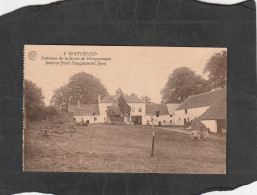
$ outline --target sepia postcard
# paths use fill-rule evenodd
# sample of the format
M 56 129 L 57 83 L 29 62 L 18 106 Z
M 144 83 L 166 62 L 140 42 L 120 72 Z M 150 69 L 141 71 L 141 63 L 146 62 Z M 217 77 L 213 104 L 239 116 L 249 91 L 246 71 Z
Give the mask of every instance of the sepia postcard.
M 168 173 L 201 174 L 226 174 L 227 95 L 227 48 L 193 47 L 156 47 L 134 46 L 81 46 L 59 45 L 24 45 L 24 87 L 23 110 L 24 116 L 23 127 L 23 171 L 44 172 L 101 172 L 124 173 Z

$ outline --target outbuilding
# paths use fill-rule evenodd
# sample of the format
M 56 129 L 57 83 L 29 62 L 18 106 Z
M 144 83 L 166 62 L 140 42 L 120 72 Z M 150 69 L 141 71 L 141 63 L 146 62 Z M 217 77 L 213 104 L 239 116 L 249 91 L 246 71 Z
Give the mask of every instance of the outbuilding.
M 225 89 L 218 89 L 208 92 L 204 93 L 190 96 L 175 110 L 175 125 L 180 126 L 186 125 L 188 121 L 189 122 L 197 118 L 207 111 L 220 96 L 225 93 Z
M 198 118 L 206 127 L 210 129 L 211 132 L 216 133 L 225 133 L 226 131 L 226 125 L 227 121 L 226 120 L 227 116 L 226 111 L 227 104 L 225 103 L 227 102 L 225 93 L 224 93 L 220 96 L 219 96 L 217 100 L 200 116 Z

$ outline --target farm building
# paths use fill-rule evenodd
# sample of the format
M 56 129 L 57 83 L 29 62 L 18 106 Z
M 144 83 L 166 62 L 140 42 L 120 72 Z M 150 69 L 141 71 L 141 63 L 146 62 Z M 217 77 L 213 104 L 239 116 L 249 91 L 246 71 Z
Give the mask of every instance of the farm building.
M 131 95 L 122 95 L 122 93 L 120 89 L 118 89 L 115 95 L 110 96 L 106 96 L 101 100 L 101 96 L 98 96 L 98 104 L 80 105 L 78 101 L 78 105 L 70 105 L 69 107 L 69 111 L 67 112 L 73 113 L 74 117 L 75 118 L 77 122 L 81 122 L 83 118 L 83 121 L 89 123 L 99 123 L 110 122 L 110 112 L 115 112 L 117 115 L 118 111 L 122 116 L 120 117 L 123 117 L 125 123 L 142 124 L 142 118 L 145 114 L 145 102 L 137 97 L 137 96 L 133 94 Z M 124 111 L 120 106 L 122 106 L 119 104 L 123 104 L 126 108 L 127 111 L 129 105 L 130 109 L 130 113 L 128 114 L 123 113 L 121 114 L 121 110 Z M 109 116 L 107 116 L 107 111 L 109 111 Z M 114 119 L 113 116 L 112 119 Z
M 218 133 L 224 133 L 226 130 L 226 106 L 227 108 L 226 99 L 226 93 L 222 93 L 210 107 L 200 116 L 198 118 L 206 127 L 210 129 L 211 132 Z
M 69 105 L 69 112 L 73 113 L 74 118 L 77 122 L 81 122 L 82 120 L 87 123 L 105 123 L 103 122 L 112 123 L 121 123 L 121 118 L 124 123 L 128 124 L 141 125 L 148 125 L 152 124 L 151 119 L 153 116 L 155 125 L 175 125 L 175 110 L 180 104 L 153 104 L 147 103 L 143 100 L 139 99 L 135 94 L 129 95 L 123 95 L 120 89 L 116 90 L 116 95 L 110 96 L 106 96 L 101 100 L 100 95 L 98 98 L 98 104 L 82 105 Z
M 137 97 L 135 94 L 130 94 L 132 95 L 122 95 L 122 96 L 128 105 L 131 107 L 130 118 L 128 121 L 134 124 L 142 124 L 142 118 L 145 114 L 145 102 Z M 110 96 L 105 96 L 101 101 L 99 97 L 99 105 L 100 115 L 104 118 L 103 122 L 107 122 L 107 112 L 106 114 L 107 107 L 112 105 L 116 97 L 117 96 L 121 95 L 121 91 L 119 88 L 116 92 L 116 95 Z
M 69 108 L 69 112 L 72 113 L 73 113 L 73 118 L 77 121 L 75 122 L 80 122 L 84 121 L 86 123 L 97 123 L 101 121 L 101 119 L 98 104 L 86 104 L 80 105 L 78 102 L 78 105 L 70 105 Z
M 151 119 L 153 118 L 155 126 L 156 125 L 160 125 L 158 126 L 165 125 L 172 125 L 176 124 L 174 122 L 175 115 L 174 117 L 175 111 L 175 109 L 180 105 L 178 104 L 146 104 L 146 113 L 144 117 L 143 115 L 143 125 L 150 125 L 152 124 Z
M 219 89 L 196 95 L 189 96 L 175 111 L 175 125 L 181 126 L 186 124 L 187 122 L 197 118 L 204 114 L 215 102 L 218 99 L 222 96 L 226 96 L 226 94 L 225 89 Z M 217 103 L 219 103 L 221 107 L 223 106 L 226 110 L 226 106 L 221 101 Z
M 122 93 L 117 93 L 113 101 L 111 106 L 107 106 L 106 115 L 107 113 L 107 122 L 110 124 L 119 124 L 124 123 L 129 124 L 130 122 L 130 117 L 131 107 L 128 105 L 123 96 Z

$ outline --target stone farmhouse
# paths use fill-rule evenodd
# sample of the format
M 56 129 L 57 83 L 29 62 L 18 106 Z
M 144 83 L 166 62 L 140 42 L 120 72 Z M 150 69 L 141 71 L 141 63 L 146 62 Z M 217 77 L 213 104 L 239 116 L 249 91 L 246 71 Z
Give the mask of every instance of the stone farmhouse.
M 122 119 L 125 124 L 144 125 L 152 125 L 152 119 L 153 117 L 154 124 L 159 126 L 164 125 L 175 125 L 175 110 L 180 104 L 153 104 L 147 103 L 139 98 L 135 94 L 129 95 L 122 95 L 121 89 L 118 89 L 115 95 L 111 96 L 105 96 L 102 100 L 100 96 L 98 98 L 98 104 L 88 104 L 80 105 L 78 101 L 78 105 L 69 105 L 68 112 L 73 113 L 74 119 L 78 122 L 82 122 L 82 119 L 86 123 L 110 123 L 112 117 L 108 116 L 108 110 L 115 110 L 115 112 Z M 123 102 L 123 98 L 128 105 L 131 107 L 129 115 L 128 113 L 120 112 L 120 110 L 123 110 L 124 105 L 119 107 L 119 102 Z
M 226 129 L 226 90 L 224 89 L 219 89 L 196 95 L 189 96 L 175 111 L 175 125 L 181 126 L 186 124 L 188 122 L 193 120 L 197 118 L 201 120 L 202 123 L 206 125 L 207 128 L 210 128 L 210 131 L 216 133 Z

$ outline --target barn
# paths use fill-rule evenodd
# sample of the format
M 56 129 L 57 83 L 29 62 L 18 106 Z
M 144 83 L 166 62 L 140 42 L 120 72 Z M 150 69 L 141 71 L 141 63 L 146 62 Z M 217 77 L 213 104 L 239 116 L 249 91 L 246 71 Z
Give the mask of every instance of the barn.
M 210 129 L 211 132 L 216 133 L 222 133 L 226 132 L 226 117 L 227 119 L 226 108 L 227 106 L 226 93 L 222 93 L 215 102 L 200 116 L 198 118 L 206 127 Z
M 176 108 L 180 105 L 178 104 L 145 104 L 146 112 L 144 116 L 143 117 L 143 125 L 150 125 L 152 124 L 151 120 L 153 117 L 154 123 L 154 124 L 160 126 L 164 125 L 167 126 L 174 125 L 175 112 L 175 108 Z
M 84 121 L 86 123 L 98 123 L 100 119 L 100 114 L 98 104 L 81 104 L 83 105 L 77 104 L 79 105 L 70 105 L 69 108 L 69 112 L 72 113 L 73 113 L 73 117 L 76 122 L 80 122 Z
M 223 88 L 224 89 L 220 89 L 212 90 L 212 91 L 196 95 L 189 96 L 175 111 L 175 125 L 180 126 L 186 125 L 186 123 L 195 119 L 204 114 L 214 103 L 218 98 L 224 94 L 225 94 L 225 89 Z

